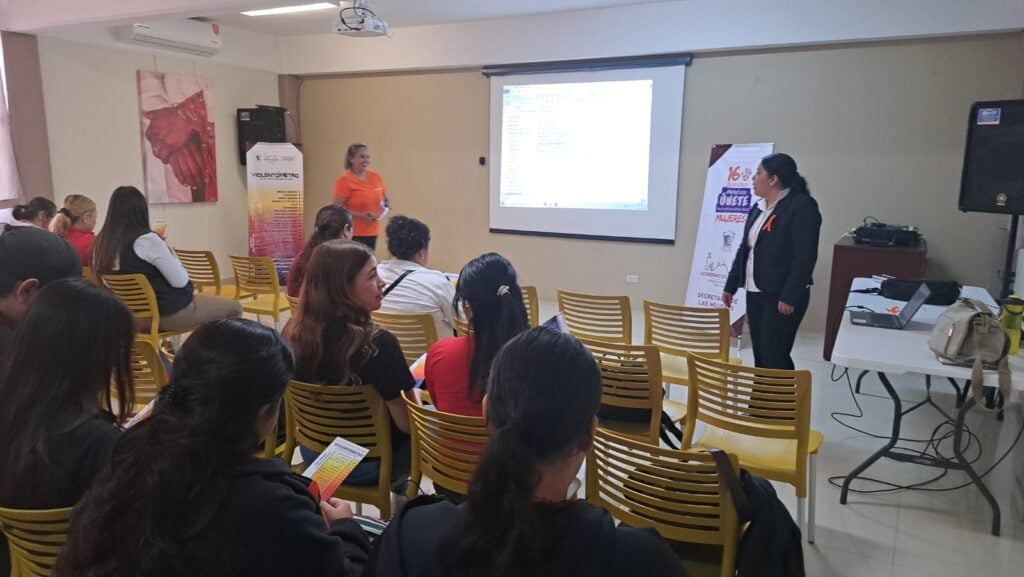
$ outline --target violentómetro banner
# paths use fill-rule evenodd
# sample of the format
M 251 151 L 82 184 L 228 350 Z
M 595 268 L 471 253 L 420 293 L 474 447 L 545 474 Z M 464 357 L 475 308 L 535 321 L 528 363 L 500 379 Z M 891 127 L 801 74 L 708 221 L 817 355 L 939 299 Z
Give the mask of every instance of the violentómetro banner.
M 712 147 L 686 300 L 686 306 L 722 307 L 721 297 L 731 265 L 740 244 L 747 215 L 756 200 L 752 192 L 753 177 L 762 158 L 773 152 L 774 143 L 720 144 Z M 737 291 L 730 312 L 730 325 L 745 315 L 745 291 Z
M 283 277 L 295 256 L 300 252 L 304 244 L 303 231 L 304 191 L 303 166 L 303 156 L 300 150 L 290 143 L 257 143 L 247 153 L 246 159 L 249 215 L 249 256 L 268 256 L 272 258 L 279 273 Z

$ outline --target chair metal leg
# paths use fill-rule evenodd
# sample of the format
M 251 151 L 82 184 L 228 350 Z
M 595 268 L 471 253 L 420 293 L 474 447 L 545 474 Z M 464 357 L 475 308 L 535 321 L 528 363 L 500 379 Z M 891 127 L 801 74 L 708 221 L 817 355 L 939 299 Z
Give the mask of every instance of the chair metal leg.
M 357 515 L 362 515 L 362 507 L 363 509 L 362 503 L 356 501 L 355 506 L 356 504 L 355 511 Z
M 815 541 L 815 520 L 816 498 L 816 461 L 817 455 L 810 455 L 809 459 L 808 476 L 808 497 L 809 501 L 807 525 L 807 541 L 812 545 Z
M 797 497 L 797 522 L 798 526 L 803 533 L 806 529 L 805 522 L 805 508 L 806 498 L 801 498 Z

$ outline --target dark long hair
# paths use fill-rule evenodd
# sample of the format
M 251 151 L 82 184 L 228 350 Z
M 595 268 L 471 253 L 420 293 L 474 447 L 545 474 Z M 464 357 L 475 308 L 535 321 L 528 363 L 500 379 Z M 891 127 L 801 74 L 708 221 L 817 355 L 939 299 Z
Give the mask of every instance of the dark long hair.
M 294 350 L 296 373 L 300 378 L 309 380 L 317 371 L 326 355 L 340 355 L 344 372 L 339 383 L 347 385 L 352 376 L 353 361 L 358 355 L 369 356 L 376 354 L 371 342 L 376 329 L 371 319 L 369 310 L 352 296 L 352 288 L 358 274 L 373 256 L 371 250 L 360 243 L 344 240 L 331 240 L 314 249 L 301 293 L 299 306 L 284 328 L 283 335 Z M 339 319 L 345 323 L 346 331 L 336 351 L 325 351 L 323 345 L 323 330 L 329 322 Z
M 13 349 L 0 375 L 0 464 L 0 504 L 24 501 L 27 494 L 38 489 L 57 464 L 52 461 L 53 444 L 58 436 L 97 416 L 117 423 L 126 420 L 134 403 L 134 392 L 131 374 L 131 349 L 134 336 L 134 322 L 131 312 L 112 293 L 79 279 L 58 279 L 42 289 L 23 320 Z M 110 413 L 112 386 L 116 391 L 119 402 L 117 415 Z
M 147 201 L 141 192 L 133 186 L 120 186 L 112 193 L 103 226 L 93 242 L 91 260 L 96 275 L 104 275 L 113 273 L 121 250 L 127 244 L 143 234 L 150 232 L 150 225 Z
M 795 160 L 789 155 L 782 153 L 775 153 L 762 158 L 761 165 L 768 174 L 776 176 L 779 180 L 783 188 L 789 188 L 791 193 L 796 194 L 811 194 L 806 180 L 797 170 L 797 166 Z
M 34 220 L 42 213 L 48 218 L 53 218 L 57 211 L 56 205 L 50 200 L 44 197 L 34 197 L 25 204 L 19 204 L 14 206 L 12 212 L 12 217 L 16 220 L 27 222 Z
M 193 333 L 177 354 L 172 381 L 159 393 L 152 417 L 126 432 L 114 447 L 110 464 L 75 509 L 69 538 L 54 572 L 59 575 L 86 575 L 90 577 L 138 575 L 158 576 L 227 575 L 226 553 L 218 548 L 215 521 L 227 489 L 226 473 L 254 455 L 259 443 L 257 419 L 262 408 L 279 404 L 293 369 L 291 352 L 275 331 L 250 320 L 230 319 L 206 323 Z
M 314 227 L 310 238 L 303 249 L 296 258 L 292 267 L 288 273 L 288 283 L 287 290 L 289 295 L 297 296 L 301 288 L 308 263 L 314 249 L 328 240 L 340 239 L 347 228 L 352 226 L 352 216 L 345 208 L 335 205 L 328 205 L 321 208 L 317 213 Z
M 469 262 L 460 272 L 453 305 L 455 311 L 461 312 L 461 303 L 467 302 L 471 310 L 471 325 L 474 341 L 473 354 L 468 368 L 469 382 L 468 396 L 470 400 L 479 401 L 485 388 L 492 361 L 500 348 L 513 337 L 529 328 L 529 321 L 515 269 L 507 259 L 496 253 L 487 253 Z
M 556 462 L 577 452 L 590 450 L 592 425 L 600 402 L 600 374 L 592 354 L 574 338 L 548 328 L 538 327 L 513 338 L 495 357 L 488 386 L 486 419 L 492 436 L 480 460 L 470 486 L 464 519 L 451 536 L 457 545 L 447 574 L 459 577 L 486 575 L 496 577 L 519 577 L 544 575 L 543 567 L 539 565 L 542 533 L 535 511 L 534 494 L 540 478 L 540 467 Z

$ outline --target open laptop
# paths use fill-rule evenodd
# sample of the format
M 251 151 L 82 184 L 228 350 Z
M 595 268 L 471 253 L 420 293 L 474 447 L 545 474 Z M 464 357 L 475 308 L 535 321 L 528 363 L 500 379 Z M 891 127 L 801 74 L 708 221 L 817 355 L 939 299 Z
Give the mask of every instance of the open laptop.
M 920 308 L 932 293 L 926 283 L 921 283 L 917 290 L 898 315 L 894 314 L 863 311 L 851 311 L 850 315 L 851 323 L 858 325 L 901 330 L 905 328 Z

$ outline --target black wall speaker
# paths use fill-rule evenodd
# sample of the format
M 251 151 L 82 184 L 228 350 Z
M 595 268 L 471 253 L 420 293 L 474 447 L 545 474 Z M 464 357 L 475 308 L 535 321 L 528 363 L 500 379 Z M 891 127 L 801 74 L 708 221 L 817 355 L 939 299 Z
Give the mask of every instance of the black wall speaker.
M 246 153 L 251 146 L 258 142 L 264 142 L 281 143 L 286 142 L 285 119 L 286 109 L 274 106 L 259 106 L 255 108 L 241 108 L 236 110 L 236 118 L 240 164 L 246 165 Z
M 971 107 L 958 208 L 963 211 L 1011 214 L 1024 214 L 1024 100 L 977 102 Z

